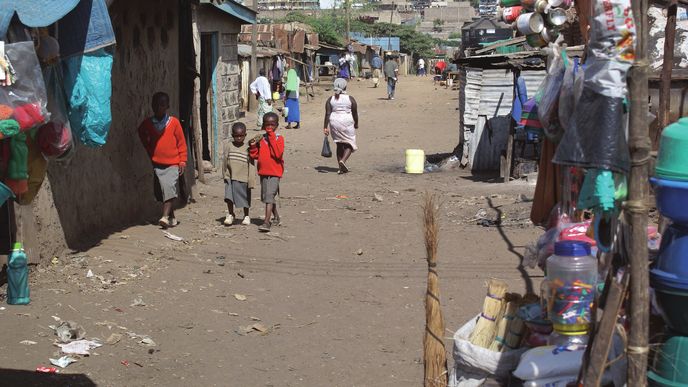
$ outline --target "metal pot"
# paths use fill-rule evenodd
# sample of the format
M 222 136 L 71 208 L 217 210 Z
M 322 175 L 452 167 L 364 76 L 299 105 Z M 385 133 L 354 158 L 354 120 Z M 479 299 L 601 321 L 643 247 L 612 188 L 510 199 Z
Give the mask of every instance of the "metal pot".
M 543 17 L 538 13 L 526 13 L 521 15 L 516 19 L 517 28 L 520 33 L 524 35 L 538 34 L 542 31 L 545 26 Z
M 563 25 L 566 23 L 567 19 L 566 11 L 561 8 L 551 8 L 546 16 L 548 23 L 552 26 L 558 27 Z
M 544 47 L 548 45 L 548 42 L 544 39 L 540 33 L 536 33 L 538 34 L 531 34 L 526 36 L 526 41 L 531 47 L 535 48 L 539 48 Z

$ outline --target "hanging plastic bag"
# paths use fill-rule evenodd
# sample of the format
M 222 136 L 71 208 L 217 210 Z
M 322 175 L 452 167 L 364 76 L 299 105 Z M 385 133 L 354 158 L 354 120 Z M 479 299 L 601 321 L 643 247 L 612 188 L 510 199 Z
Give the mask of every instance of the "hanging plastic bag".
M 548 70 L 548 74 L 536 94 L 536 101 L 538 101 L 538 117 L 545 133 L 546 137 L 551 141 L 556 143 L 562 138 L 564 130 L 559 121 L 558 107 L 560 91 L 561 89 L 565 70 L 562 55 L 555 45 L 551 60 L 551 64 Z
M 73 143 L 71 128 L 68 118 L 66 98 L 63 87 L 63 82 L 60 68 L 58 64 L 52 64 L 44 68 L 43 73 L 47 90 L 48 99 L 47 104 L 48 109 L 51 113 L 51 121 L 39 128 L 36 138 L 38 145 L 43 156 L 49 159 L 54 158 L 58 158 L 66 153 L 72 147 Z
M 327 135 L 326 137 L 325 135 L 321 152 L 321 156 L 327 158 L 328 158 L 332 157 L 332 153 L 328 139 Z
M 69 105 L 69 119 L 73 133 L 83 144 L 93 147 L 103 146 L 106 142 L 112 120 L 110 103 L 111 97 L 111 72 L 113 60 L 112 54 L 106 49 L 100 49 L 95 51 L 70 57 L 63 61 L 64 77 L 64 83 Z
M 46 108 L 47 100 L 45 86 L 38 59 L 32 41 L 4 45 L 6 58 L 0 58 L 0 64 L 5 70 L 4 86 L 0 86 L 0 139 L 13 137 L 18 133 L 27 131 L 46 122 L 49 118 L 49 114 Z
M 580 72 L 578 58 L 575 58 L 569 62 L 569 66 L 566 66 L 559 97 L 558 109 L 559 121 L 564 131 L 568 130 L 571 118 L 575 111 L 575 107 L 577 99 L 575 85 L 577 76 L 580 76 Z

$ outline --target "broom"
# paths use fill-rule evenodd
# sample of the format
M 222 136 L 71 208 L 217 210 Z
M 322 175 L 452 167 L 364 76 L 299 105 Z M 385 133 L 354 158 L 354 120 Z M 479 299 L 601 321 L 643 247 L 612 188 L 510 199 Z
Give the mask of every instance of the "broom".
M 439 230 L 438 218 L 440 214 L 436 196 L 426 192 L 422 208 L 424 225 L 424 236 L 427 255 L 428 270 L 426 300 L 426 326 L 424 338 L 424 387 L 446 387 L 448 382 L 446 353 L 443 338 L 445 328 L 440 305 L 438 275 L 436 270 Z
M 515 319 L 518 308 L 518 304 L 521 298 L 519 294 L 513 293 L 507 293 L 504 299 L 502 311 L 502 316 L 497 323 L 496 336 L 489 349 L 498 352 L 502 352 L 510 349 L 506 342 L 506 338 Z
M 494 279 L 490 279 L 487 284 L 488 289 L 481 313 L 474 329 L 469 337 L 469 341 L 473 344 L 485 348 L 489 348 L 495 338 L 497 330 L 497 323 L 501 317 L 502 301 L 506 293 L 508 287 L 506 283 L 502 281 Z

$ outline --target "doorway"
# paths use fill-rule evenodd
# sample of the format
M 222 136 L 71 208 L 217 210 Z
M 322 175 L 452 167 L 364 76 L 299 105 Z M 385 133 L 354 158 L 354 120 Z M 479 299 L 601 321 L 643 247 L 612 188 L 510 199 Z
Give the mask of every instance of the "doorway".
M 202 156 L 203 160 L 211 161 L 215 164 L 215 157 L 217 153 L 216 144 L 216 139 L 217 135 L 216 126 L 217 119 L 216 110 L 215 70 L 218 59 L 218 33 L 201 33 L 201 57 L 200 80 L 201 84 L 200 95 L 200 113 L 202 144 Z

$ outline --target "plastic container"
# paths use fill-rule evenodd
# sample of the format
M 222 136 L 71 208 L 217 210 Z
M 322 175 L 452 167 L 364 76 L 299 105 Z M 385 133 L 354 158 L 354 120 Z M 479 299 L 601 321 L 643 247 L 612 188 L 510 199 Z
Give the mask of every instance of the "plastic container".
M 656 177 L 672 180 L 688 181 L 688 152 L 685 151 L 688 149 L 688 117 L 679 120 L 678 122 L 668 126 L 662 131 L 662 135 L 660 140 L 658 156 L 655 172 Z
M 28 277 L 28 260 L 21 243 L 15 243 L 12 251 L 8 258 L 7 283 L 8 281 L 7 294 L 7 303 L 13 305 L 24 305 L 29 304 L 30 300 Z
M 411 174 L 422 174 L 424 170 L 425 162 L 425 155 L 423 150 L 417 149 L 407 149 L 405 152 L 406 160 L 405 169 L 406 173 Z
M 655 300 L 660 309 L 663 318 L 666 324 L 674 331 L 683 335 L 688 335 L 688 291 L 676 289 L 666 288 L 656 284 L 656 280 L 654 286 Z
M 688 337 L 680 336 L 673 336 L 668 339 L 660 348 L 655 355 L 654 360 L 653 369 L 647 374 L 651 385 L 658 386 L 684 386 L 688 385 Z
M 592 314 L 598 280 L 598 261 L 590 255 L 591 247 L 588 243 L 576 241 L 560 241 L 555 243 L 554 254 L 547 259 L 546 266 L 546 280 L 543 284 L 548 307 L 548 317 L 552 321 L 554 329 L 560 333 L 587 332 L 593 319 Z
M 523 7 L 519 5 L 519 6 L 508 7 L 502 9 L 502 17 L 503 21 L 510 24 L 512 23 L 525 11 Z
M 674 223 L 688 224 L 688 206 L 685 204 L 688 203 L 688 181 L 678 181 L 652 177 L 650 181 L 654 188 L 656 199 L 657 208 L 662 215 L 674 221 Z
M 14 195 L 14 194 L 11 189 L 4 184 L 0 182 L 0 206 L 2 206 L 8 199 L 16 197 Z
M 507 8 L 507 7 L 520 6 L 521 2 L 521 0 L 500 0 L 499 3 L 502 7 Z
M 563 333 L 553 331 L 550 335 L 548 339 L 547 345 L 552 345 L 558 347 L 565 347 L 574 346 L 583 347 L 587 346 L 589 340 L 589 336 L 586 331 L 581 332 Z
M 666 230 L 663 235 L 658 255 L 653 268 L 666 273 L 675 275 L 677 279 L 681 279 L 688 283 L 688 225 L 672 224 Z

